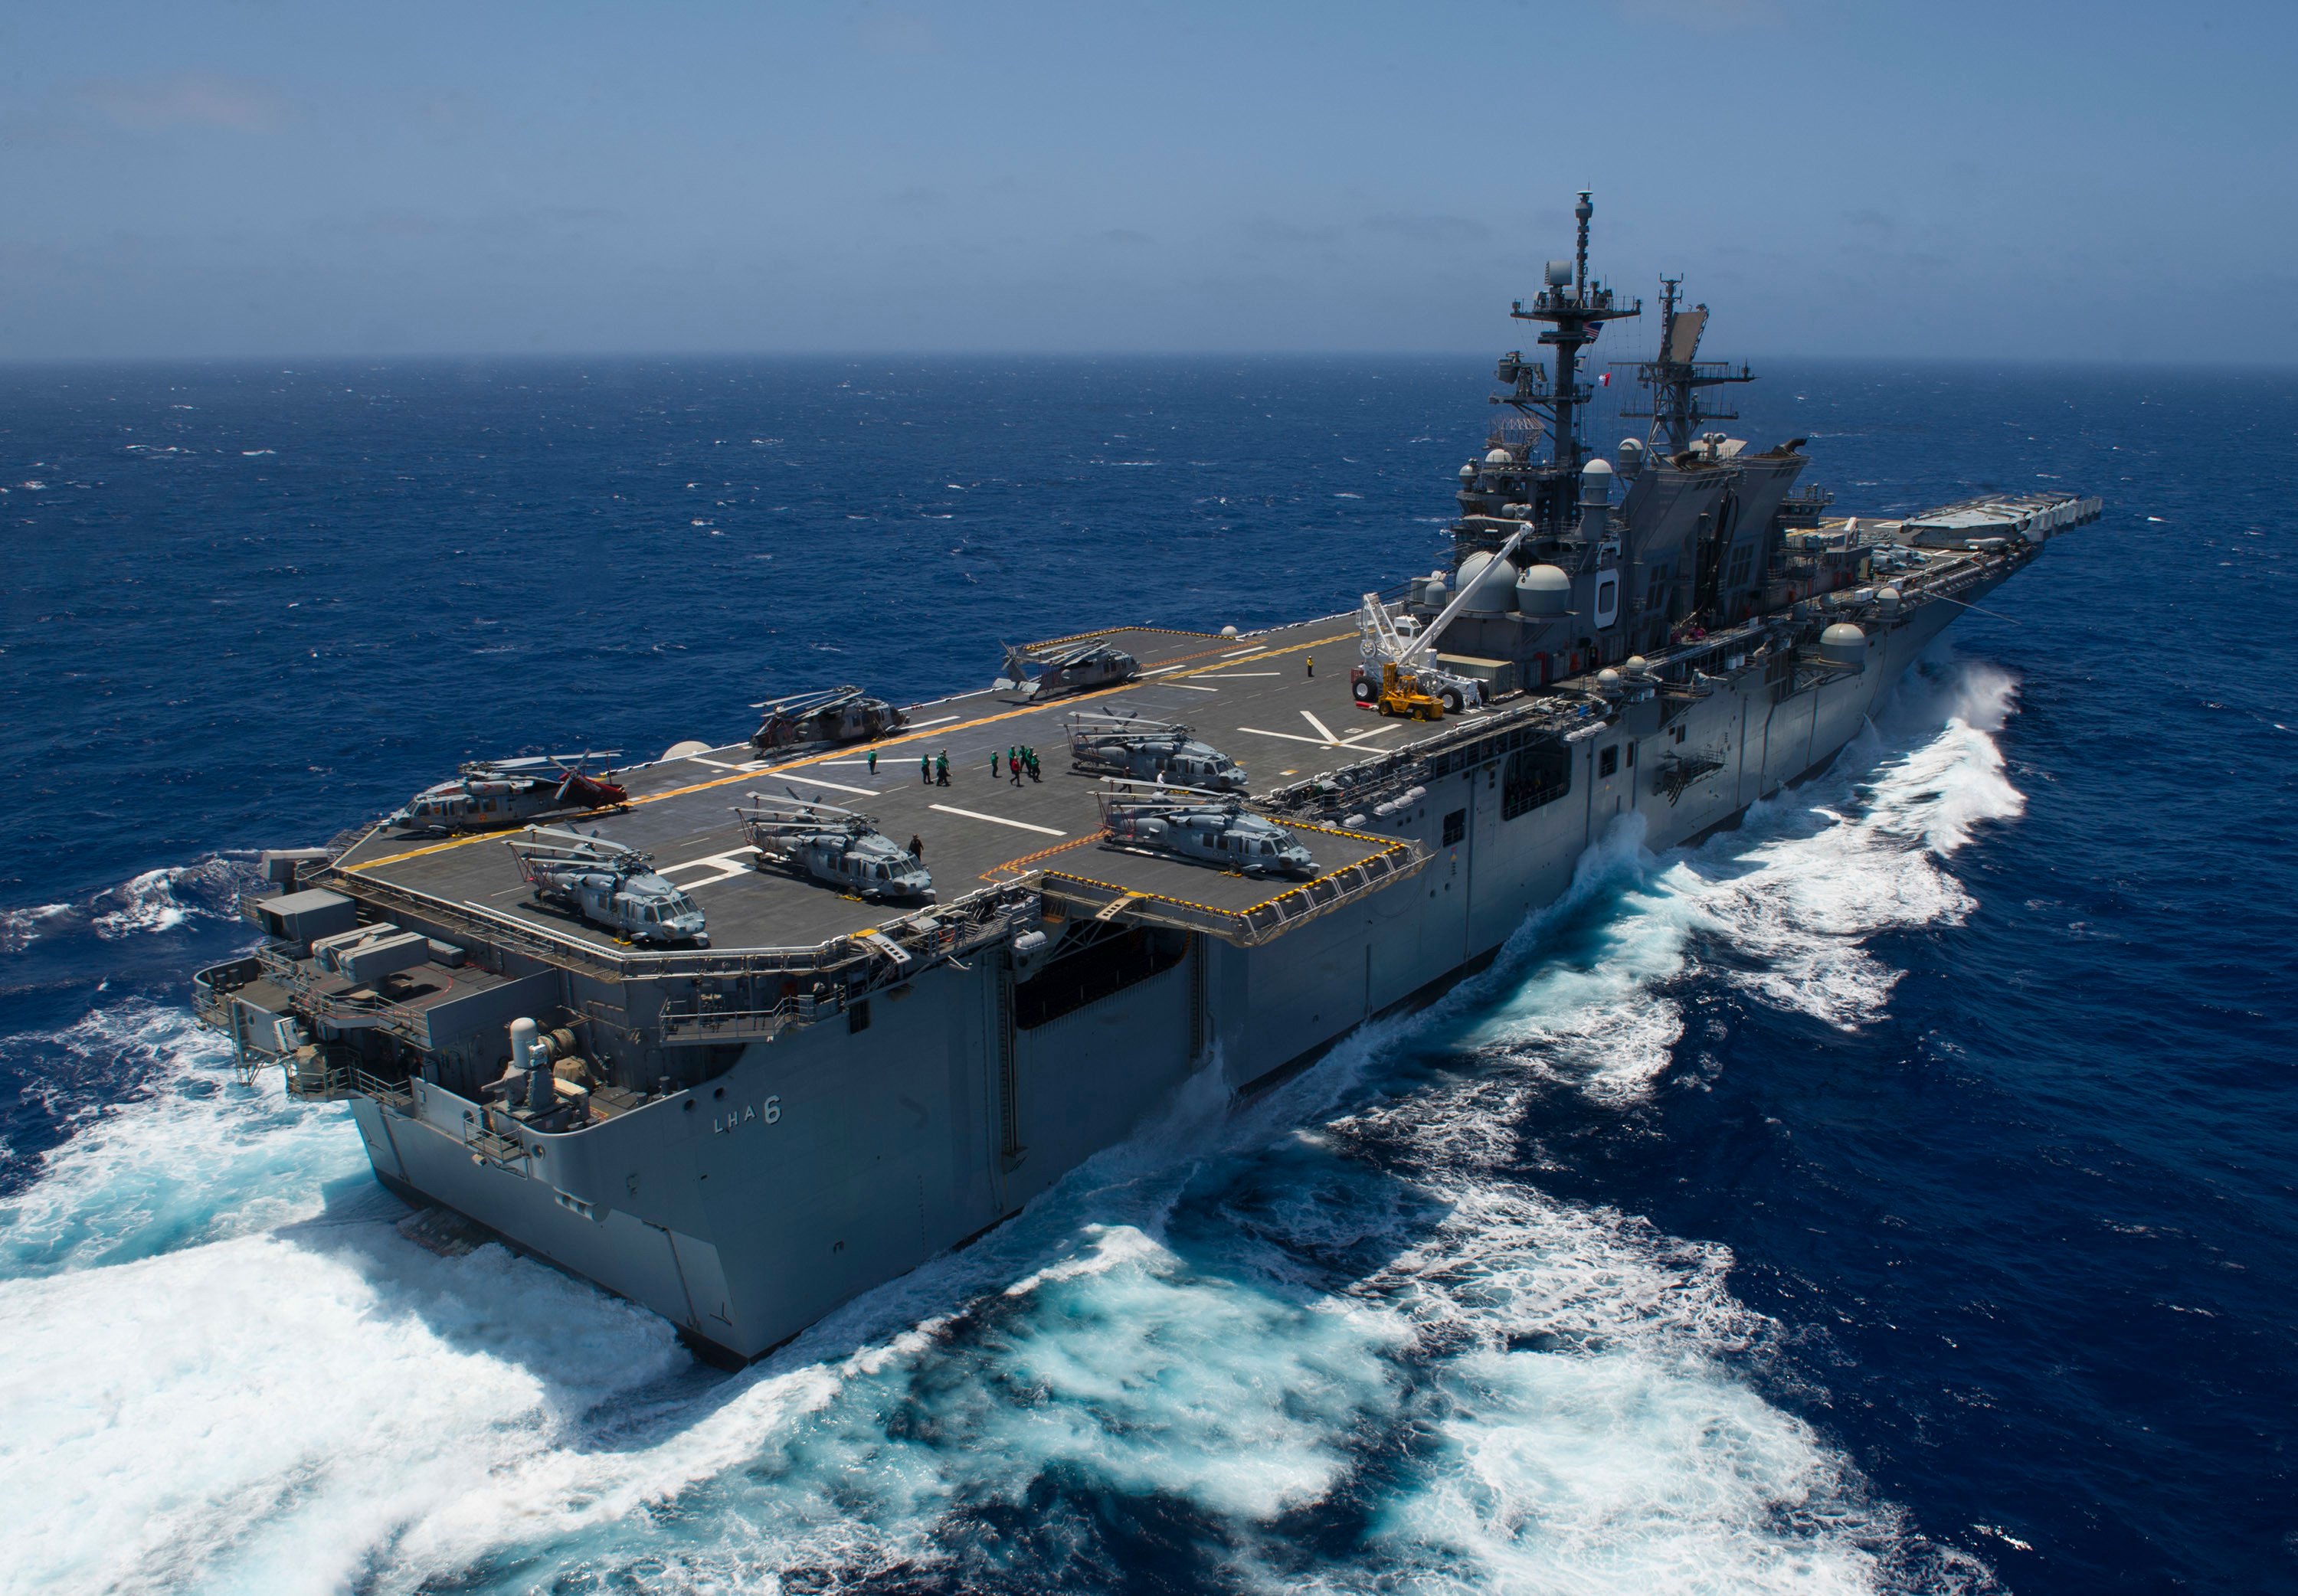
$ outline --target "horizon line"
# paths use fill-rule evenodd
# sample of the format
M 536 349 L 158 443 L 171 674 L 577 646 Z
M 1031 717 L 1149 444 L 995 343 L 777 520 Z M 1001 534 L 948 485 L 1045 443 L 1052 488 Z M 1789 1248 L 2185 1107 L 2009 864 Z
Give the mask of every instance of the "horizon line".
M 392 353 L 336 351 L 265 352 L 237 354 L 0 355 L 0 372 L 163 367 L 277 367 L 298 364 L 379 367 L 489 364 L 708 362 L 878 362 L 891 360 L 923 365 L 957 360 L 1128 361 L 1209 362 L 1225 360 L 1492 360 L 1492 351 L 1458 349 L 1320 349 L 1168 350 L 1133 348 L 1088 350 L 984 347 L 924 351 L 911 347 L 880 350 L 667 349 L 664 350 L 413 351 Z M 1984 366 L 2166 371 L 2298 372 L 2298 359 L 2188 358 L 1856 352 L 1734 351 L 1731 363 L 1766 361 L 1838 364 L 1890 363 L 1934 367 Z M 1613 364 L 1633 365 L 1647 356 L 1617 361 L 1586 361 L 1582 369 L 1593 373 Z

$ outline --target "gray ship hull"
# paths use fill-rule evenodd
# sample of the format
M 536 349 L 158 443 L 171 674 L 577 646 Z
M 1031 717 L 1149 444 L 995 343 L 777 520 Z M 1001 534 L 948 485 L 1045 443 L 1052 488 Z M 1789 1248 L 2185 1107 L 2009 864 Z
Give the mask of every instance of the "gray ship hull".
M 1566 742 L 1573 764 L 1564 797 L 1509 817 L 1497 758 L 1432 777 L 1385 831 L 1426 851 L 1419 873 L 1254 947 L 1195 933 L 1100 996 L 1025 1012 L 1009 959 L 941 962 L 846 1016 L 748 1043 L 729 1067 L 699 1084 L 571 1135 L 534 1138 L 518 1158 L 489 1154 L 486 1107 L 433 1079 L 350 1097 L 351 1112 L 378 1176 L 401 1195 L 455 1209 L 523 1247 L 665 1316 L 704 1348 L 744 1360 L 769 1351 L 844 1302 L 1000 1223 L 1095 1152 L 1126 1138 L 1199 1071 L 1217 1069 L 1224 1090 L 1245 1095 L 1310 1062 L 1373 1016 L 1427 999 L 1490 960 L 1526 918 L 1563 894 L 1586 849 L 1639 816 L 1645 847 L 1664 850 L 1733 823 L 1751 805 L 1828 764 L 1958 609 L 1939 601 L 1914 608 L 1876 637 L 1865 666 L 1801 686 L 1758 661 L 1707 682 L 1707 692 L 1670 715 L 1656 699 L 1633 703 Z M 2014 566 L 1960 591 L 1966 602 L 1997 585 Z

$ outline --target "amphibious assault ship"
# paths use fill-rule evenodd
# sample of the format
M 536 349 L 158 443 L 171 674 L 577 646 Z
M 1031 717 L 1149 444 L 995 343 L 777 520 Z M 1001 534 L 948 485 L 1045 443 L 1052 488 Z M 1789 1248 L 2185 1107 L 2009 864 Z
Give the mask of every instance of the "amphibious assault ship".
M 1699 357 L 1707 313 L 1664 279 L 1656 357 L 1631 364 L 1650 429 L 1605 456 L 1583 442 L 1584 351 L 1606 324 L 1642 309 L 1589 277 L 1587 194 L 1579 196 L 1577 249 L 1513 315 L 1536 326 L 1543 358 L 1500 358 L 1500 424 L 1459 472 L 1451 561 L 1335 616 L 1249 635 L 1127 625 L 1012 651 L 992 688 L 881 715 L 843 744 L 828 721 L 619 769 L 615 806 L 522 832 L 413 831 L 386 821 L 338 847 L 267 855 L 274 889 L 243 900 L 264 938 L 252 953 L 197 975 L 197 1006 L 250 1070 L 277 1064 L 297 1097 L 346 1100 L 379 1180 L 411 1203 L 438 1204 L 668 1318 L 704 1352 L 756 1357 L 846 1300 L 997 1224 L 1204 1071 L 1240 1095 L 1284 1077 L 1373 1016 L 1424 1001 L 1491 959 L 1527 914 L 1563 892 L 1584 848 L 1635 815 L 1654 848 L 1697 839 L 1830 761 L 1925 645 L 2100 502 L 2062 495 L 1988 496 L 1907 519 L 1832 516 L 1826 494 L 1798 490 L 1804 439 L 1755 451 L 1714 429 L 1709 393 L 1752 374 Z M 1132 718 L 1161 747 L 1216 748 L 1247 792 L 1174 790 L 1169 765 L 1119 747 Z M 1063 748 L 1085 738 L 1075 769 L 1021 752 Z

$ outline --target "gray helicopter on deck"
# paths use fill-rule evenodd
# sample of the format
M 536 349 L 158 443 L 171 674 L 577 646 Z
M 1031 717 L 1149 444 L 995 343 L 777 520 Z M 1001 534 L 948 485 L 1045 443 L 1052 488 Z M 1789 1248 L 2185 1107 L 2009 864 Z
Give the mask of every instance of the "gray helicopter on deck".
M 1033 700 L 1133 681 L 1140 674 L 1137 661 L 1129 654 L 1102 640 L 1046 648 L 1034 654 L 1005 644 L 1004 672 L 992 684 L 998 690 L 1026 689 Z
M 848 686 L 785 696 L 750 706 L 765 713 L 760 725 L 749 740 L 762 756 L 795 744 L 822 741 L 843 743 L 879 738 L 900 729 L 907 723 L 904 712 L 882 699 L 864 694 L 859 687 Z
M 425 789 L 382 823 L 402 830 L 447 831 L 477 831 L 525 823 L 548 815 L 610 808 L 627 802 L 626 788 L 605 777 L 586 774 L 583 767 L 593 758 L 615 758 L 617 754 L 587 751 L 580 755 L 543 756 L 468 762 L 461 765 L 457 777 Z
M 1277 874 L 1302 878 L 1314 876 L 1316 867 L 1308 849 L 1283 827 L 1247 810 L 1235 795 L 1111 781 L 1097 794 L 1105 845 L 1144 851 L 1236 871 L 1252 876 Z
M 707 947 L 707 920 L 701 908 L 672 881 L 653 872 L 651 856 L 629 846 L 571 831 L 530 826 L 518 837 L 504 840 L 537 898 L 635 942 L 652 944 L 688 943 Z
M 879 832 L 872 817 L 817 800 L 801 799 L 793 791 L 788 802 L 772 800 L 755 793 L 748 795 L 750 806 L 732 809 L 748 841 L 758 852 L 760 864 L 774 864 L 875 902 L 892 898 L 935 902 L 932 877 L 917 857 Z
M 1113 776 L 1208 790 L 1244 792 L 1248 774 L 1228 756 L 1193 737 L 1191 727 L 1167 722 L 1077 711 L 1067 716 L 1073 769 L 1090 774 Z

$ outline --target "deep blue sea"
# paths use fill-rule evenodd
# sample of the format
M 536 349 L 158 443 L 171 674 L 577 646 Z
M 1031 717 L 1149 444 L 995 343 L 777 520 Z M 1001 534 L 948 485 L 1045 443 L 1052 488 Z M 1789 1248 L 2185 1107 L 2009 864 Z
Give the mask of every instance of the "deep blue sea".
M 656 1318 L 495 1245 L 449 1257 L 409 1238 L 341 1109 L 293 1108 L 190 1022 L 187 974 L 251 939 L 228 911 L 260 848 L 321 842 L 477 755 L 738 739 L 767 693 L 850 681 L 907 699 L 985 683 L 998 645 L 1121 621 L 1241 628 L 1328 612 L 1436 561 L 1455 471 L 1489 426 L 1482 360 L 902 360 L 21 368 L 0 373 L 0 1588 L 12 1592 L 2298 1592 L 2298 380 L 2286 374 L 1862 364 L 1769 368 L 1732 429 L 1763 443 L 1802 434 L 1840 510 L 1904 512 L 1984 486 L 2080 486 L 2109 509 L 1958 624 L 1832 770 L 1698 848 L 1656 854 L 1616 833 L 1493 968 L 1422 1014 L 1381 1025 L 1244 1112 L 1183 1100 L 978 1245 L 874 1292 L 740 1376 L 697 1367 Z

